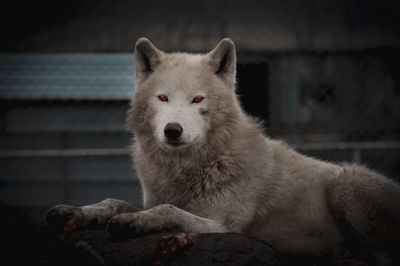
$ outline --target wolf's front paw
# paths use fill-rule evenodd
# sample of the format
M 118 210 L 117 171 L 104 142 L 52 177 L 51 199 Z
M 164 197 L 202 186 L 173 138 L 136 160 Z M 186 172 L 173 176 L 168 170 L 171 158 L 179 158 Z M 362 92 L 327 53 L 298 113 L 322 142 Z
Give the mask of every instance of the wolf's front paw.
M 147 211 L 142 211 L 134 213 L 126 213 L 117 215 L 110 219 L 107 228 L 110 234 L 115 237 L 122 238 L 126 238 L 137 237 L 141 235 L 156 232 L 162 232 L 166 231 L 177 230 L 181 227 L 168 215 L 164 215 L 153 211 L 155 210 L 151 209 Z
M 54 205 L 48 212 L 46 218 L 47 221 L 52 227 L 61 232 L 64 231 L 71 231 L 78 227 L 83 226 L 84 222 L 83 213 L 81 207 L 72 206 L 68 205 Z

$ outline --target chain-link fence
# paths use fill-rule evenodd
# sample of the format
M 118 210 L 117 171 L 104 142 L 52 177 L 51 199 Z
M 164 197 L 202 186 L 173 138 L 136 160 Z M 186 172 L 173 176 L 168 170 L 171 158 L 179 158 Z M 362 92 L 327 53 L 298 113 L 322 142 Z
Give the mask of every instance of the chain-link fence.
M 246 108 L 249 112 L 262 118 L 266 123 L 266 133 L 275 138 L 283 139 L 302 152 L 312 156 L 335 162 L 352 161 L 366 165 L 394 179 L 400 178 L 400 72 L 396 65 L 400 57 L 400 49 L 373 49 L 375 50 L 321 52 L 301 51 L 266 53 L 245 53 L 239 58 L 238 77 L 239 92 Z
M 103 54 L 92 55 L 72 54 L 68 55 L 55 54 L 51 55 L 0 55 L 0 81 L 1 115 L 0 159 L 1 187 L 0 200 L 17 206 L 30 216 L 39 221 L 43 219 L 44 213 L 49 206 L 62 203 L 77 204 L 87 204 L 100 201 L 106 197 L 120 198 L 141 205 L 141 196 L 138 181 L 132 168 L 127 149 L 130 139 L 125 124 L 125 116 L 129 100 L 133 94 L 133 55 Z
M 48 55 L 0 55 L 0 108 L 1 112 L 0 151 L 0 200 L 18 207 L 35 220 L 42 221 L 46 209 L 52 205 L 61 203 L 84 204 L 96 202 L 108 197 L 115 197 L 141 205 L 141 193 L 138 180 L 131 165 L 128 148 L 130 136 L 125 127 L 125 116 L 130 98 L 133 94 L 133 56 L 126 54 L 52 54 Z M 304 153 L 330 161 L 353 161 L 365 164 L 393 178 L 398 178 L 400 170 L 400 72 L 395 66 L 400 51 L 387 49 L 378 51 L 317 53 L 303 52 L 252 52 L 239 50 L 238 61 L 238 92 L 246 110 L 266 121 L 266 133 L 275 138 L 283 139 Z

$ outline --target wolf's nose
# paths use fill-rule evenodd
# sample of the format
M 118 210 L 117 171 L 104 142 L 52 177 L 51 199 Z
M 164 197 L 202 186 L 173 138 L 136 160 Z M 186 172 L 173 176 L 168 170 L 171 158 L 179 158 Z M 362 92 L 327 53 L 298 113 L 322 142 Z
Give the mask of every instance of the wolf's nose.
M 183 129 L 180 124 L 176 123 L 169 123 L 165 126 L 164 131 L 164 133 L 167 138 L 171 140 L 175 140 L 179 138 L 182 135 Z

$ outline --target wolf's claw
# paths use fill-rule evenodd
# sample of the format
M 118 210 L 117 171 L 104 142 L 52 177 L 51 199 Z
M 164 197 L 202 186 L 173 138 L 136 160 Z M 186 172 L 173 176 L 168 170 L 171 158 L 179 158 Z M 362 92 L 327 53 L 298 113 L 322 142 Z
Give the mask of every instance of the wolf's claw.
M 82 222 L 83 217 L 81 208 L 73 206 L 67 205 L 57 205 L 52 207 L 47 214 L 46 219 L 47 223 L 57 230 L 60 231 L 71 231 L 80 226 Z

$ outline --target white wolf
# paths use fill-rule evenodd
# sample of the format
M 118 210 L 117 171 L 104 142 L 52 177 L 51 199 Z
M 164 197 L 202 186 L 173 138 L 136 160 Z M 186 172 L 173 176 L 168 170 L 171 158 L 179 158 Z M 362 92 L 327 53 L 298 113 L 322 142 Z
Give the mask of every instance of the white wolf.
M 132 149 L 135 166 L 142 185 L 145 210 L 141 211 L 125 202 L 114 199 L 107 199 L 97 204 L 80 207 L 57 205 L 48 212 L 48 222 L 57 225 L 67 223 L 74 226 L 107 225 L 111 234 L 141 234 L 153 231 L 178 228 L 182 230 L 201 233 L 214 232 L 237 232 L 264 240 L 279 252 L 319 256 L 332 256 L 336 258 L 364 256 L 374 263 L 393 263 L 393 254 L 399 250 L 400 226 L 400 185 L 361 166 L 348 164 L 336 165 L 301 155 L 283 143 L 267 138 L 258 122 L 244 113 L 235 94 L 236 54 L 233 42 L 229 39 L 223 39 L 212 51 L 205 55 L 180 53 L 167 54 L 155 48 L 149 40 L 141 37 L 135 45 L 135 64 L 136 90 L 127 119 L 129 127 L 135 137 Z

